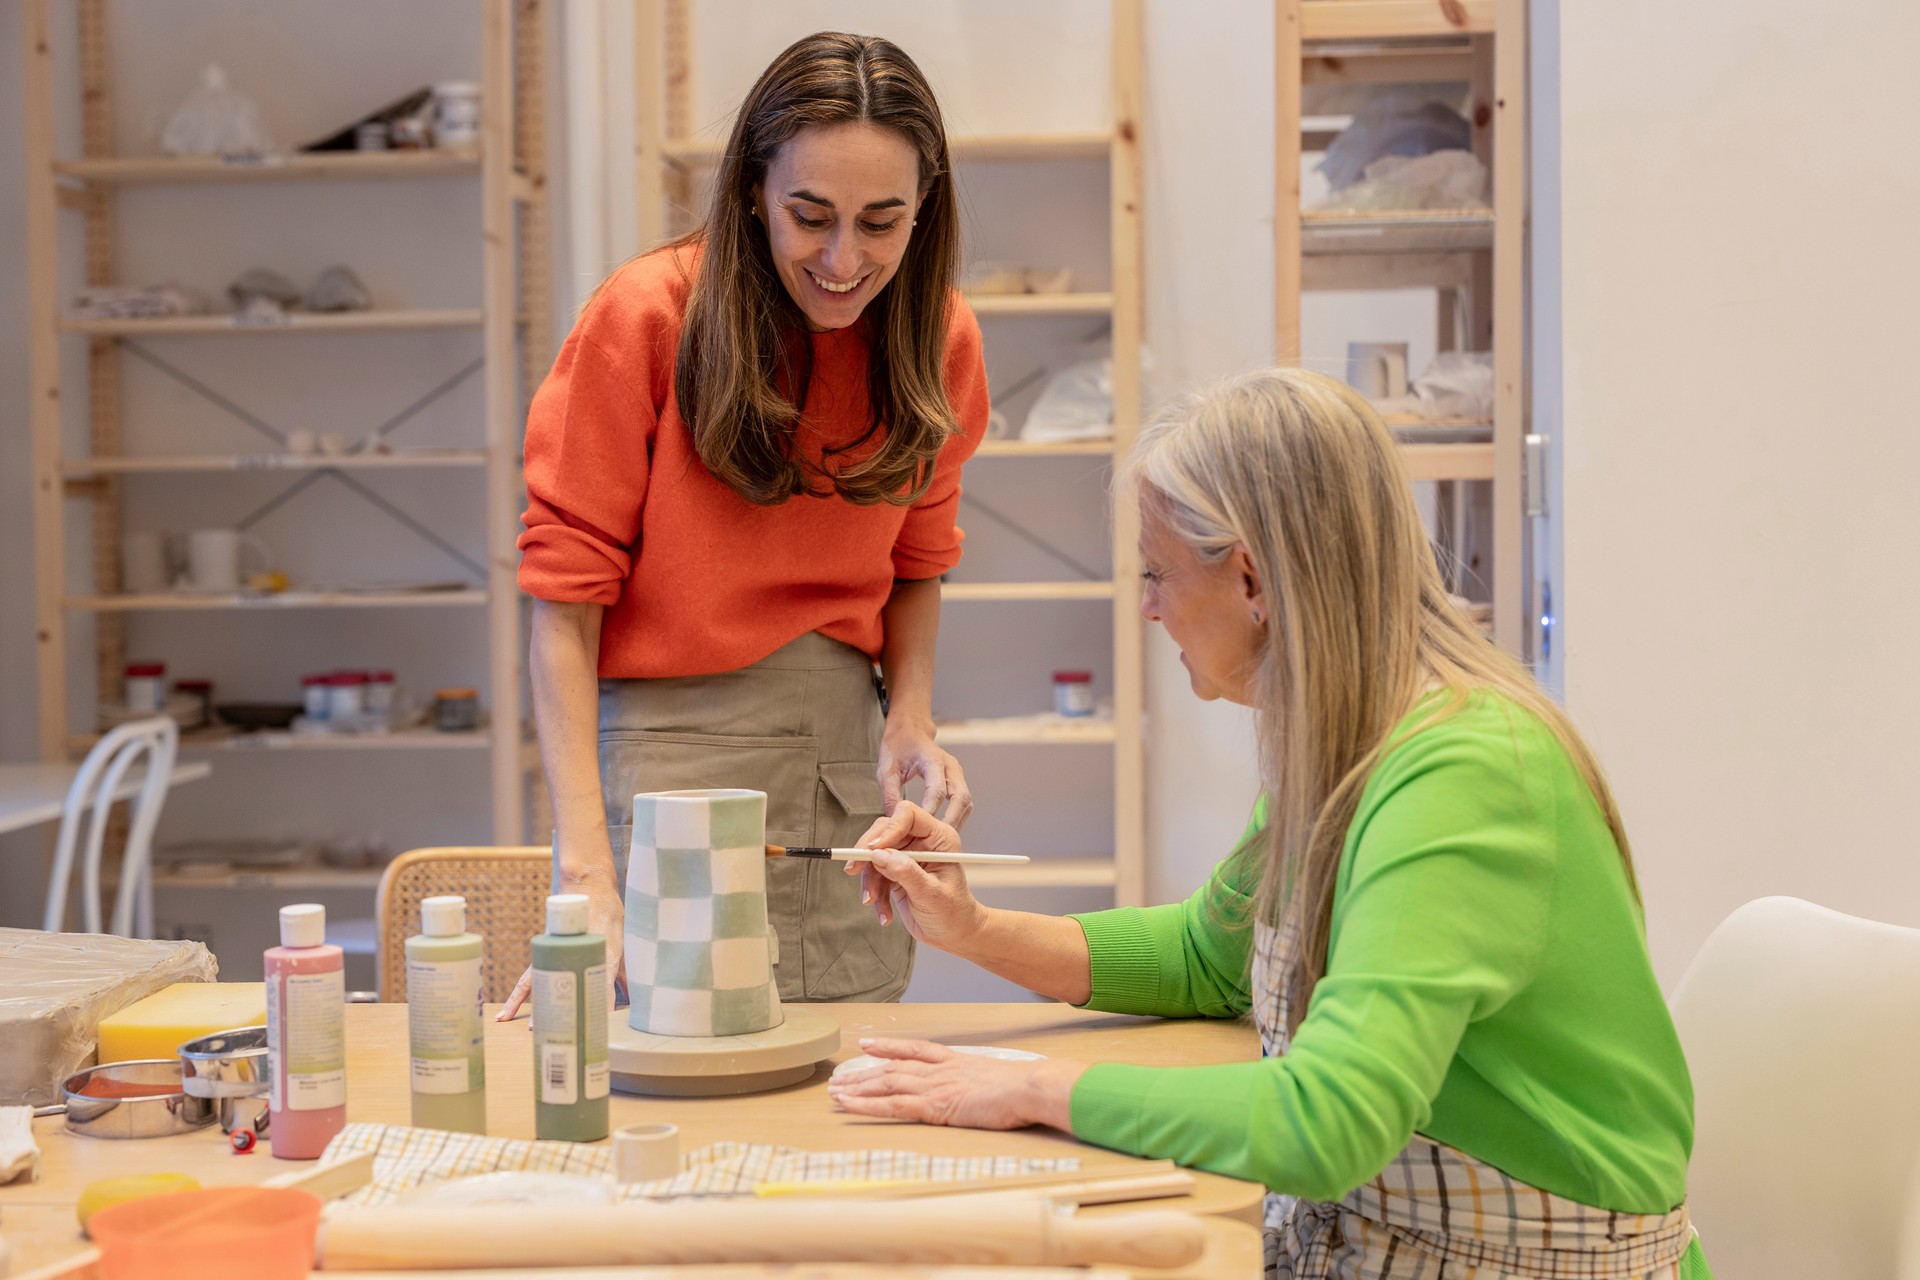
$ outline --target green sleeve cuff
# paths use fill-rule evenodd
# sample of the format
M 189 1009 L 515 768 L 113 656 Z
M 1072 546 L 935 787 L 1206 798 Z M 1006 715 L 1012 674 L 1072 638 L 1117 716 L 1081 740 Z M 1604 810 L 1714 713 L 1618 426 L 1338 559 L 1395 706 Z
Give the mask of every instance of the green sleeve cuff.
M 1142 1102 L 1150 1087 L 1150 1078 L 1156 1069 L 1117 1063 L 1103 1063 L 1090 1066 L 1076 1081 L 1069 1098 L 1069 1116 L 1072 1133 L 1079 1139 L 1107 1148 L 1132 1154 L 1141 1154 L 1139 1121 Z
M 1090 950 L 1091 996 L 1082 1007 L 1108 1012 L 1150 1015 L 1165 1014 L 1165 1003 L 1161 996 L 1164 947 L 1156 938 L 1146 909 L 1128 907 L 1070 916 L 1081 926 Z

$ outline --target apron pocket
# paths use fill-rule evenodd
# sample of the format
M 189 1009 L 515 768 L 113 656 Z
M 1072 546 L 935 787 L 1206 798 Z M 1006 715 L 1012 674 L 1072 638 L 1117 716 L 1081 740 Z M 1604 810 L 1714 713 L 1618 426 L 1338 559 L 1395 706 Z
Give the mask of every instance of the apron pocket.
M 860 878 L 846 875 L 842 864 L 828 862 L 809 868 L 802 943 L 806 949 L 805 996 L 812 1000 L 897 999 L 911 970 L 913 939 L 898 922 L 883 928 L 859 896 Z M 819 766 L 814 819 L 815 840 L 827 846 L 851 846 L 883 812 L 875 761 L 826 763 Z

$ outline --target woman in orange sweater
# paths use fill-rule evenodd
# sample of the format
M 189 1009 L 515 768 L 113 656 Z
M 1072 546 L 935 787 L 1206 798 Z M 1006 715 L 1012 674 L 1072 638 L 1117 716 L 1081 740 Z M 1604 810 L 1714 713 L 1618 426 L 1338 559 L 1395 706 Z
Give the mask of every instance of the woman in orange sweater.
M 556 826 L 557 891 L 585 892 L 619 974 L 630 798 L 638 791 L 727 786 L 768 792 L 767 839 L 789 845 L 851 844 L 915 776 L 955 823 L 973 807 L 961 767 L 935 743 L 930 697 L 942 574 L 959 562 L 962 534 L 955 522 L 961 467 L 984 435 L 989 406 L 978 325 L 956 291 L 959 231 L 944 123 L 925 77 L 899 48 L 879 39 L 823 32 L 794 43 L 764 72 L 739 111 L 703 228 L 616 271 L 585 308 L 529 411 L 520 585 L 535 599 L 530 650 L 533 701 Z M 913 945 L 903 930 L 881 929 L 835 863 L 770 861 L 769 913 L 779 937 L 778 987 L 783 1000 L 897 1000 L 910 978 Z M 529 986 L 524 977 L 500 1016 L 516 1014 Z

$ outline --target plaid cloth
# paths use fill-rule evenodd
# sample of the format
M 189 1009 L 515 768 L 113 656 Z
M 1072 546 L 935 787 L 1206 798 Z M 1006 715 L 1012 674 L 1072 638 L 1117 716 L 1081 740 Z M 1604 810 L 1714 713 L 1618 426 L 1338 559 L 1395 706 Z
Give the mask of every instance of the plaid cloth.
M 698 1037 L 749 1034 L 781 1025 L 783 1015 L 773 977 L 766 895 L 763 792 L 645 792 L 634 797 L 631 845 L 627 865 L 625 957 L 633 1028 L 652 1034 Z
M 851 1180 L 912 1180 L 961 1183 L 985 1178 L 1079 1169 L 1078 1158 L 949 1157 L 890 1150 L 812 1152 L 767 1144 L 721 1142 L 687 1154 L 680 1174 L 653 1182 L 620 1185 L 617 1192 L 621 1199 L 670 1199 L 683 1196 L 746 1196 L 761 1182 L 821 1182 Z M 370 1206 L 390 1203 L 417 1187 L 451 1179 L 503 1171 L 557 1172 L 612 1179 L 613 1157 L 609 1146 L 562 1142 L 515 1140 L 394 1125 L 360 1123 L 347 1126 L 327 1147 L 324 1160 L 342 1159 L 370 1152 L 375 1155 L 373 1183 L 343 1200 L 346 1204 Z
M 1377 1177 L 1333 1204 L 1269 1194 L 1267 1206 L 1267 1273 L 1276 1280 L 1443 1280 L 1456 1276 L 1482 1280 L 1679 1280 L 1693 1234 L 1685 1204 L 1661 1216 L 1623 1214 L 1583 1205 L 1532 1187 L 1463 1152 L 1417 1134 Z M 1293 938 L 1257 923 L 1254 972 L 1255 1014 L 1265 1056 L 1283 1054 L 1287 1047 L 1288 1006 L 1280 975 Z

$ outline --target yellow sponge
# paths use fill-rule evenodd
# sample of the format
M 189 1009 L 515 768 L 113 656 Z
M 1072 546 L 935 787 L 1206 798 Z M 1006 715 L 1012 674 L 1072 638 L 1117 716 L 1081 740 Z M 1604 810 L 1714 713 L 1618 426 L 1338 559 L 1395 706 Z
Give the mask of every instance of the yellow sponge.
M 98 1024 L 98 1062 L 174 1058 L 183 1042 L 216 1032 L 266 1023 L 265 983 L 188 983 L 172 984 L 106 1018 Z

